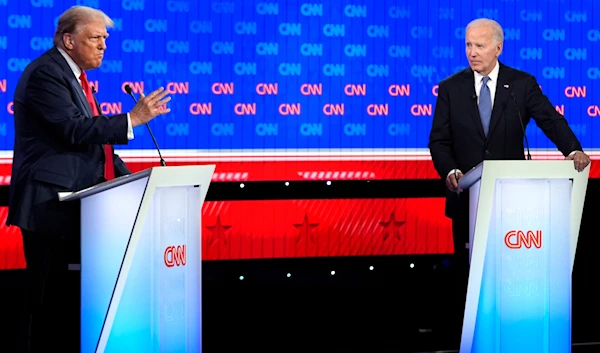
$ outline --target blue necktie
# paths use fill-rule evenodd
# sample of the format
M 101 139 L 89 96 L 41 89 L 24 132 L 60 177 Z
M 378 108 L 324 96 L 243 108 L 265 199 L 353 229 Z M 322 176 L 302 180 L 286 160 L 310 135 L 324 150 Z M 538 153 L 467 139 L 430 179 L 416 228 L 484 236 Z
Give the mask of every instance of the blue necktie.
M 484 131 L 485 135 L 487 136 L 489 131 L 489 127 L 491 118 L 492 108 L 491 95 L 490 90 L 487 84 L 490 78 L 486 76 L 482 78 L 482 85 L 480 90 L 479 101 L 479 111 Z

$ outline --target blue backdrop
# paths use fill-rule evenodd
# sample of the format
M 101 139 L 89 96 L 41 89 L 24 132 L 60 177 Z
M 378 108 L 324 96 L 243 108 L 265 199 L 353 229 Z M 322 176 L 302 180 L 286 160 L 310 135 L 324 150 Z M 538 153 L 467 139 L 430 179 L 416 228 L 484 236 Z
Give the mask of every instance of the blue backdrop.
M 0 150 L 11 150 L 13 145 L 12 98 L 17 81 L 27 63 L 51 47 L 57 18 L 67 7 L 78 3 L 100 8 L 115 21 L 102 67 L 89 73 L 90 79 L 96 83 L 104 112 L 108 114 L 131 110 L 133 103 L 122 87 L 129 82 L 136 92 L 143 87 L 146 93 L 162 85 L 173 93 L 172 112 L 150 122 L 162 149 L 207 150 L 318 149 L 389 149 L 398 151 L 427 147 L 438 81 L 467 66 L 464 50 L 464 26 L 477 16 L 497 19 L 505 29 L 505 48 L 500 58 L 505 64 L 533 73 L 554 105 L 565 114 L 586 149 L 599 148 L 598 129 L 600 64 L 594 61 L 600 50 L 600 24 L 592 15 L 600 12 L 600 3 L 593 1 L 526 0 L 482 1 L 383 1 L 245 1 L 53 0 L 0 0 Z M 532 122 L 527 129 L 533 148 L 554 148 Z M 124 148 L 152 149 L 153 145 L 143 128 L 136 128 L 136 139 Z

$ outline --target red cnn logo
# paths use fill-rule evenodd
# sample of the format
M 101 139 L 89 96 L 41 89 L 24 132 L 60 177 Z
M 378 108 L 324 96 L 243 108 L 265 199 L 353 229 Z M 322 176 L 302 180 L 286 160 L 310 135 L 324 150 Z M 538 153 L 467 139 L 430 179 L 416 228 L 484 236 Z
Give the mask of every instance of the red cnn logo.
M 212 103 L 192 103 L 190 106 L 189 110 L 192 115 L 211 115 L 212 113 Z
M 243 103 L 239 103 L 234 106 L 234 113 L 237 115 L 256 115 L 256 103 L 247 104 Z
M 328 116 L 335 115 L 344 115 L 344 104 L 332 104 L 328 103 L 323 106 L 323 113 Z
M 300 115 L 301 111 L 301 103 L 291 104 L 284 103 L 279 106 L 279 113 L 282 115 Z
M 432 104 L 413 104 L 410 109 L 413 116 L 431 116 L 432 114 Z
M 388 114 L 388 104 L 369 104 L 366 110 L 368 115 L 373 116 L 383 115 L 387 116 Z
M 102 113 L 103 114 L 113 115 L 122 113 L 122 103 L 120 102 L 101 102 L 100 105 Z
M 600 106 L 596 105 L 591 105 L 587 108 L 587 112 L 590 117 L 596 117 L 600 116 Z
M 182 266 L 186 266 L 186 245 L 169 246 L 165 249 L 164 256 L 164 262 L 167 267 Z
M 211 87 L 212 92 L 216 95 L 230 95 L 234 93 L 234 83 L 227 83 L 215 82 Z
M 138 94 L 141 92 L 144 92 L 144 82 L 136 81 L 137 82 L 126 81 L 122 83 L 122 89 L 123 93 L 127 93 L 125 89 L 125 86 L 129 85 L 132 89 L 132 92 Z
M 322 84 L 318 83 L 320 84 L 303 84 L 300 86 L 300 90 L 303 95 L 322 95 Z
M 397 84 L 393 84 L 389 86 L 388 91 L 389 95 L 392 96 L 410 96 L 410 84 L 403 84 L 401 85 Z
M 257 84 L 256 89 L 257 94 L 262 95 L 277 95 L 278 93 L 278 85 L 277 83 L 273 84 L 269 83 L 261 83 Z
M 587 91 L 586 86 L 567 86 L 565 89 L 565 96 L 569 98 L 581 98 L 581 97 L 585 98 L 587 94 Z
M 529 249 L 532 245 L 539 249 L 542 247 L 542 231 L 540 230 L 533 231 L 529 230 L 526 233 L 520 230 L 510 230 L 505 236 L 504 241 L 507 247 L 511 249 L 519 249 L 524 246 Z
M 169 82 L 166 87 L 166 89 L 169 93 L 174 94 L 189 94 L 189 82 Z
M 365 96 L 366 94 L 366 84 L 347 84 L 344 88 L 344 93 L 349 96 Z

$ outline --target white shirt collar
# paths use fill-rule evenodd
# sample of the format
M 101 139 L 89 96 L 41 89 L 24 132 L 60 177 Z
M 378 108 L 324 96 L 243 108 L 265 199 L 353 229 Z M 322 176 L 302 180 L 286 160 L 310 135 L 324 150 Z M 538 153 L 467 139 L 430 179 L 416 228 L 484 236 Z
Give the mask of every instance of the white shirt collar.
M 495 86 L 497 83 L 499 72 L 499 62 L 496 60 L 495 66 L 488 76 L 490 80 Z M 475 83 L 480 85 L 482 78 L 485 77 L 478 72 L 474 71 Z
M 80 78 L 79 78 L 82 72 L 81 68 L 77 65 L 74 61 L 62 48 L 58 47 L 57 48 L 58 50 L 63 57 L 64 57 L 72 71 L 75 77 L 81 85 L 81 83 Z

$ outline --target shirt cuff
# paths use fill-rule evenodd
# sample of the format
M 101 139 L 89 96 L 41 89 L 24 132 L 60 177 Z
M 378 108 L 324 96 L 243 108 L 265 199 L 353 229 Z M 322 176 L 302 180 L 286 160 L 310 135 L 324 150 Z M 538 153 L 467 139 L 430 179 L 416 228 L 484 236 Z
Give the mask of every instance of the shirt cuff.
M 127 136 L 128 140 L 132 140 L 134 139 L 134 135 L 130 115 L 131 114 L 127 113 L 128 128 L 127 132 Z
M 462 174 L 461 170 L 459 169 L 452 169 L 447 175 L 447 177 L 455 173 L 456 171 L 456 173 L 460 173 Z
M 569 157 L 573 155 L 577 152 L 583 152 L 579 150 L 574 150 L 576 151 L 573 151 L 568 155 Z

